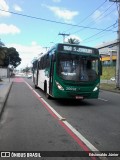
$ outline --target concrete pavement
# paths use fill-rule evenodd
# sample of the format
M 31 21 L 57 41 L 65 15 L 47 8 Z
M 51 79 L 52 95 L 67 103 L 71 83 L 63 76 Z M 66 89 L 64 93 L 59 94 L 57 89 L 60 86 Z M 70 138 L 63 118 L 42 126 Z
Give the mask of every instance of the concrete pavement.
M 9 92 L 11 88 L 14 78 L 9 78 L 11 79 L 7 78 L 2 78 L 2 81 L 0 81 L 0 118 L 2 114 L 3 109 L 4 111 L 4 106 L 6 101 L 9 94 Z M 107 91 L 112 91 L 112 90 L 107 89 L 109 90 Z M 113 91 L 116 92 L 117 94 L 117 90 Z M 100 89 L 105 90 L 103 88 Z M 118 93 L 120 93 L 119 91 Z
M 2 111 L 3 113 L 5 103 L 9 94 L 10 88 L 11 90 L 12 82 L 13 82 L 12 78 L 8 79 L 10 78 L 2 78 L 2 81 L 0 81 L 0 117 L 1 119 Z

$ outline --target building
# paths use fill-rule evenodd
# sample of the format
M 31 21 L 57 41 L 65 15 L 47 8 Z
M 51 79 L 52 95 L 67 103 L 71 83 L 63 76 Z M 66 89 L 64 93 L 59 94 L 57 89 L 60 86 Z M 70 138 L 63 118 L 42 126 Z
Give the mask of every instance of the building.
M 116 65 L 117 53 L 117 40 L 113 40 L 115 41 L 104 42 L 98 46 L 95 47 L 99 49 L 100 56 L 101 54 L 102 57 L 102 61 L 104 66 L 108 66 L 113 65 L 115 66 Z

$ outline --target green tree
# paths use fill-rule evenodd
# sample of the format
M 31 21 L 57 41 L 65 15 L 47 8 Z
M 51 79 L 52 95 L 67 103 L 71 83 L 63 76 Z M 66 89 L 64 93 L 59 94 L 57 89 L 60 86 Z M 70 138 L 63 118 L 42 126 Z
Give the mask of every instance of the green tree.
M 0 59 L 0 65 L 6 67 L 10 64 L 11 65 L 15 68 L 21 63 L 21 58 L 19 57 L 19 53 L 17 52 L 15 48 L 11 47 L 11 48 L 4 47 L 0 47 L 0 56 L 1 54 Z
M 4 62 L 7 51 L 7 48 L 5 47 L 0 47 L 0 66 L 4 66 Z
M 27 74 L 27 73 L 31 71 L 31 67 L 26 66 L 22 71 Z
M 68 43 L 73 44 L 79 44 L 80 42 L 78 39 L 74 38 L 69 38 L 68 41 Z

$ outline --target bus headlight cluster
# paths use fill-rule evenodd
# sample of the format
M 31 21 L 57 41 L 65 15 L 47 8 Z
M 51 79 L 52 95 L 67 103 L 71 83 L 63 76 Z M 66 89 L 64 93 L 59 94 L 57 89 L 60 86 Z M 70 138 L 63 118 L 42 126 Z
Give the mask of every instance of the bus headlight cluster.
M 57 86 L 59 90 L 64 90 L 64 88 L 56 81 L 55 81 Z
M 94 87 L 93 91 L 97 91 L 99 88 L 99 84 L 97 84 L 95 88 Z

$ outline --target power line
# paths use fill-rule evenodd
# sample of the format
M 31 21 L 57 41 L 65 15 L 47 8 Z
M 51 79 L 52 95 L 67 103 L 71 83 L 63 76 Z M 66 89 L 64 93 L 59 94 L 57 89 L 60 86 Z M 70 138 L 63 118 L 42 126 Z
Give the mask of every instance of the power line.
M 104 5 L 107 1 L 108 0 L 106 0 L 98 7 L 91 13 L 86 17 L 83 19 L 78 23 L 76 24 L 78 25 L 83 22 L 87 20 L 93 13 Z M 72 27 L 70 28 L 63 32 L 66 32 L 72 29 L 74 27 Z
M 114 3 L 108 7 L 105 11 L 96 18 L 93 20 L 88 24 L 87 23 L 87 27 L 91 25 L 92 24 L 93 26 L 94 23 L 93 22 L 98 19 L 101 19 L 109 15 L 113 10 L 109 13 L 106 15 L 104 15 L 114 4 Z M 78 32 L 83 31 L 85 28 L 81 29 L 80 29 L 72 33 L 73 34 L 77 33 Z M 103 14 L 104 16 L 102 16 Z
M 100 20 L 107 17 L 108 16 L 114 11 L 116 11 L 116 8 L 110 11 L 110 12 L 103 16 L 101 16 L 97 19 Z
M 105 29 L 108 29 L 115 26 L 117 22 L 112 25 L 106 28 L 104 29 L 106 30 L 101 31 L 83 40 L 84 41 L 85 41 L 92 38 L 97 35 L 102 33 L 103 32 L 107 30 Z M 115 30 L 114 32 L 116 32 Z
M 94 11 L 88 16 L 80 22 L 79 23 L 79 24 L 87 19 L 100 8 L 108 1 L 106 0 L 97 8 L 96 9 L 95 11 Z
M 101 17 L 101 16 L 98 18 L 96 19 L 100 20 L 108 16 L 114 11 L 117 9 L 114 9 L 107 14 Z M 70 34 L 74 34 L 79 32 L 85 29 L 83 28 L 84 29 L 80 29 Z M 91 23 L 88 25 L 89 26 Z
M 17 12 L 8 11 L 1 9 L 0 8 L 1 11 L 6 12 L 20 16 L 21 16 L 34 19 L 39 20 L 40 20 L 44 21 L 58 24 L 71 26 L 75 27 L 86 28 L 94 30 L 104 31 L 104 29 L 96 28 L 95 27 L 93 28 L 94 27 L 82 26 L 74 24 L 67 23 L 53 20 L 43 18 L 39 17 L 32 16 L 24 14 L 16 13 Z M 108 31 L 113 31 L 111 30 L 105 30 Z
M 98 37 L 93 39 L 94 40 L 90 40 L 86 41 L 86 43 L 95 41 L 107 35 L 104 33 L 102 33 L 102 35 Z M 118 26 L 114 27 L 117 28 L 117 27 Z
M 97 33 L 83 40 L 84 41 L 85 41 L 92 38 L 97 35 L 101 34 L 101 33 L 105 31 L 101 31 Z M 107 29 L 113 27 L 116 23 L 106 28 Z M 116 31 L 115 30 L 115 32 L 116 32 Z
M 96 18 L 89 23 L 88 26 L 91 24 L 93 24 L 93 21 L 99 19 L 101 16 L 102 18 L 102 14 L 103 16 L 105 12 L 106 13 L 114 4 L 115 3 L 112 4 L 101 14 Z

